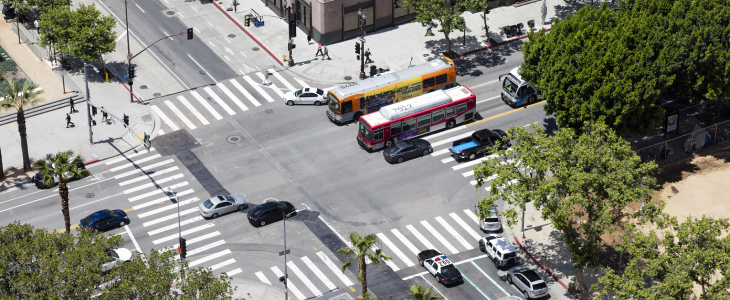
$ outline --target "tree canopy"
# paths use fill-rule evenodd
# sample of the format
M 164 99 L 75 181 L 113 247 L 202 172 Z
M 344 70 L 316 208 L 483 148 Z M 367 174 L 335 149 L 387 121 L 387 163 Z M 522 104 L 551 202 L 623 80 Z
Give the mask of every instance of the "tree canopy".
M 41 45 L 45 47 L 51 45 L 57 50 L 88 61 L 103 61 L 102 55 L 114 51 L 116 44 L 115 19 L 110 16 L 104 16 L 96 9 L 95 5 L 82 5 L 77 10 L 71 10 L 66 6 L 57 7 L 43 12 L 40 17 L 41 35 Z
M 463 32 L 465 29 L 465 21 L 463 16 L 463 12 L 468 9 L 469 4 L 468 0 L 456 0 L 456 4 L 447 8 L 447 0 L 404 0 L 404 7 L 416 10 L 416 17 L 414 21 L 423 25 L 431 25 L 440 32 L 442 32 L 447 42 L 447 53 L 452 53 L 452 42 L 449 36 L 450 33 L 457 31 Z

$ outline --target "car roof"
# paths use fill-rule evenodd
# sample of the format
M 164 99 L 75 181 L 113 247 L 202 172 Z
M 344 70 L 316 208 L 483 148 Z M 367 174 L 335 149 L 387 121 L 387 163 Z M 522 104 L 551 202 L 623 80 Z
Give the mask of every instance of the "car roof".
M 438 251 L 433 249 L 429 249 L 421 252 L 426 258 L 427 259 L 429 259 L 440 255 L 442 254 Z
M 97 220 L 103 217 L 110 216 L 110 210 L 102 210 L 98 211 L 89 215 L 92 219 Z
M 542 279 L 534 270 L 525 268 L 524 269 L 516 270 L 518 272 L 522 274 L 531 282 L 543 281 L 542 280 Z
M 515 248 L 509 242 L 506 238 L 497 235 L 495 239 L 491 239 L 491 243 L 497 247 L 500 251 L 504 253 L 507 252 L 516 252 Z M 492 236 L 496 236 L 494 235 L 489 235 Z
M 484 129 L 477 131 L 473 134 L 476 136 L 482 138 L 490 136 L 493 136 L 497 135 L 492 130 L 488 129 Z
M 410 140 L 403 140 L 401 141 L 397 141 L 395 144 L 396 146 L 401 147 L 409 146 L 413 145 L 413 142 Z

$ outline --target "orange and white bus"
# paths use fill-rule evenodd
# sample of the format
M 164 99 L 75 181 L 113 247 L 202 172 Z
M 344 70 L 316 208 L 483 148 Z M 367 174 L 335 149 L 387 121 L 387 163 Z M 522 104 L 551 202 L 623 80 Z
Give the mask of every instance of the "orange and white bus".
M 327 115 L 330 120 L 336 123 L 341 123 L 353 120 L 357 121 L 361 116 L 371 112 L 377 111 L 382 107 L 418 96 L 434 90 L 445 89 L 457 86 L 455 66 L 452 60 L 446 57 L 441 57 L 420 65 L 397 71 L 378 75 L 361 81 L 337 87 L 328 92 L 327 97 L 329 108 Z
M 382 108 L 378 111 L 364 116 L 360 119 L 357 140 L 360 145 L 367 150 L 373 150 L 390 147 L 397 141 L 411 138 L 442 129 L 451 129 L 457 124 L 468 121 L 474 118 L 476 110 L 476 97 L 471 90 L 462 85 L 458 87 L 434 92 Z

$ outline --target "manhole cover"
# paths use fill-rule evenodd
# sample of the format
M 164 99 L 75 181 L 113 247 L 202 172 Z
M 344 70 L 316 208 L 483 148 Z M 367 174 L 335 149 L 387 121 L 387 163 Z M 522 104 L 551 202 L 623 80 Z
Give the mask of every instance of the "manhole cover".
M 161 96 L 161 93 L 157 92 L 159 93 L 154 93 L 153 95 L 154 97 L 158 97 Z
M 230 38 L 234 38 L 237 36 L 234 34 L 229 34 L 228 37 Z
M 349 81 L 350 80 L 353 78 L 350 76 L 345 76 L 344 79 Z
M 174 15 L 175 13 L 175 11 L 168 11 L 167 14 L 170 15 Z
M 86 196 L 84 197 L 88 198 L 92 198 L 96 195 L 93 193 L 88 193 L 84 195 Z
M 265 112 L 267 114 L 271 114 L 275 112 L 271 109 L 266 109 Z
M 198 72 L 202 75 L 205 75 L 206 73 L 206 72 L 202 70 Z
M 233 135 L 235 136 L 231 136 L 227 138 L 227 141 L 231 143 L 237 143 L 241 141 L 243 137 L 237 136 Z
M 253 47 L 252 50 L 254 51 L 258 51 L 261 50 L 257 47 Z
M 142 85 L 141 84 L 140 89 L 146 89 L 149 88 L 145 85 Z

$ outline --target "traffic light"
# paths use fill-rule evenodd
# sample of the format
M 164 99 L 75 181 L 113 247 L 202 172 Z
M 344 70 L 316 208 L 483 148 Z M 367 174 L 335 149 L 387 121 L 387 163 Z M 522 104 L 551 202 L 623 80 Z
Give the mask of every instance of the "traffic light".
M 125 113 L 123 116 L 123 121 L 125 125 L 125 127 L 129 125 L 129 115 L 128 117 Z
M 144 133 L 144 146 L 148 148 L 148 150 L 151 146 L 150 137 L 148 134 Z
M 250 15 L 246 15 L 245 18 L 245 26 L 248 27 L 250 26 L 250 20 L 251 16 Z
M 187 31 L 187 38 L 188 40 L 192 40 L 193 38 L 193 28 L 188 28 Z
M 290 18 L 289 21 L 289 32 L 291 38 L 296 37 L 296 19 L 294 18 Z
M 135 77 L 135 67 L 134 65 L 130 65 L 129 68 L 128 73 L 129 73 L 128 75 L 130 80 Z
M 186 241 L 184 238 L 180 238 L 179 241 L 179 246 L 178 250 L 180 254 L 181 258 L 183 258 L 183 260 L 186 256 Z
M 356 54 L 360 54 L 360 44 L 356 42 L 355 52 Z M 358 59 L 359 61 L 359 57 L 358 55 Z

